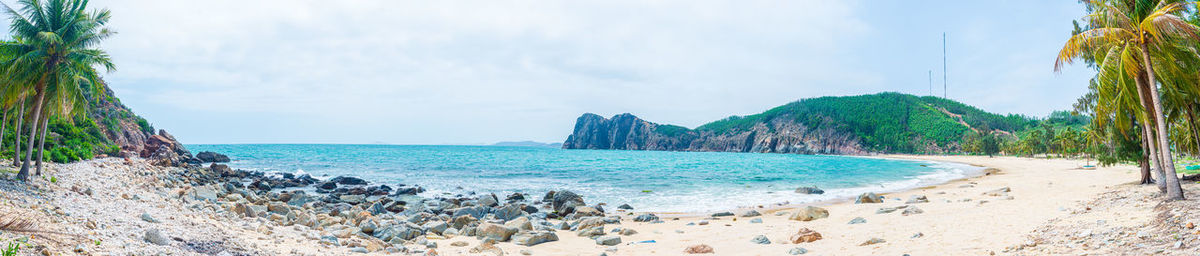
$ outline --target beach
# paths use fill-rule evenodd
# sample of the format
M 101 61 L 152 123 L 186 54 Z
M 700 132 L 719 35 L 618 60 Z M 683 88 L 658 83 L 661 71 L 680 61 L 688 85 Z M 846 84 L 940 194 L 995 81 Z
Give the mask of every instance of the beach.
M 292 214 L 276 214 L 280 204 L 262 200 L 269 212 L 252 217 L 238 214 L 235 200 L 228 193 L 212 201 L 198 200 L 202 186 L 178 178 L 197 171 L 151 166 L 142 161 L 107 158 L 49 167 L 46 177 L 56 177 L 54 182 L 39 180 L 29 190 L 8 186 L 3 192 L 5 215 L 27 217 L 54 234 L 26 235 L 8 232 L 1 235 L 9 240 L 27 237 L 32 252 L 55 254 L 121 254 L 312 255 L 391 254 L 492 255 L 500 251 L 507 255 L 680 255 L 689 247 L 705 244 L 717 255 L 786 255 L 803 251 L 808 255 L 967 255 L 1123 254 L 1131 252 L 1158 252 L 1168 255 L 1184 255 L 1198 245 L 1196 232 L 1183 224 L 1197 221 L 1197 212 L 1175 212 L 1173 218 L 1156 214 L 1155 188 L 1133 184 L 1138 177 L 1136 166 L 1114 166 L 1082 171 L 1085 160 L 1019 158 L 1015 157 L 886 155 L 882 157 L 954 162 L 994 168 L 990 174 L 902 192 L 883 194 L 882 203 L 824 202 L 813 206 L 828 210 L 828 217 L 809 221 L 789 220 L 790 215 L 809 205 L 756 209 L 762 216 L 740 217 L 750 209 L 731 211 L 734 215 L 712 218 L 706 216 L 657 214 L 661 222 L 637 222 L 634 218 L 647 213 L 616 211 L 610 204 L 606 220 L 619 215 L 617 223 L 591 221 L 602 225 L 603 239 L 613 246 L 598 245 L 597 239 L 577 235 L 578 231 L 554 230 L 556 240 L 527 246 L 506 242 L 484 245 L 478 236 L 430 233 L 402 244 L 389 244 L 366 235 L 346 234 L 344 222 L 306 225 L 289 216 L 306 214 L 307 207 L 290 207 Z M 820 233 L 821 240 L 795 244 L 791 239 L 802 227 Z M 1200 187 L 1190 181 L 1183 187 L 1190 197 L 1200 196 Z M 1076 242 L 1070 239 L 1091 237 L 1111 244 Z M 1101 236 L 1109 230 L 1122 230 L 1115 240 Z M 1090 224 L 1087 236 L 1078 235 L 1079 223 Z M 905 204 L 913 196 L 924 196 L 928 202 Z M 907 207 L 888 213 L 876 213 L 884 207 Z M 770 244 L 752 241 L 762 234 Z M 860 245 L 876 237 L 878 244 Z M 858 216 L 866 222 L 848 224 Z M 1055 236 L 1068 232 L 1072 235 L 1060 239 Z M 617 228 L 635 230 L 623 232 L 611 232 Z M 556 226 L 559 221 L 551 219 L 545 222 Z M 318 216 L 322 221 L 338 218 Z M 380 215 L 380 224 L 390 221 Z

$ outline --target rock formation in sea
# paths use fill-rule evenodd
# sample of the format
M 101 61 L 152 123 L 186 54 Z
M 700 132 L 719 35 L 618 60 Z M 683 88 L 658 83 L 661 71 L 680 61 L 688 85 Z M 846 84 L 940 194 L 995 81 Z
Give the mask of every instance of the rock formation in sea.
M 852 134 L 839 132 L 831 128 L 812 128 L 791 120 L 796 118 L 778 118 L 769 122 L 756 124 L 749 129 L 720 133 L 704 130 L 692 130 L 677 126 L 657 124 L 643 120 L 631 114 L 626 113 L 607 118 L 588 112 L 577 119 L 573 132 L 563 144 L 563 149 L 612 149 L 635 150 L 739 152 L 818 154 L 867 154 L 858 138 Z

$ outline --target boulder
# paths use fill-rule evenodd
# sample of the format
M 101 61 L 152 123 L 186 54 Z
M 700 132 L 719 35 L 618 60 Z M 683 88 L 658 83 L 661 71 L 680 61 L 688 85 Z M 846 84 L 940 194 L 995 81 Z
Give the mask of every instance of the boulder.
M 149 229 L 144 233 L 143 240 L 149 243 L 162 246 L 169 245 L 170 243 L 170 239 L 163 235 L 159 230 L 155 229 Z
M 494 240 L 503 242 L 504 241 L 509 241 L 513 234 L 517 233 L 518 229 L 501 225 L 489 223 L 481 223 L 476 229 L 476 234 L 477 236 Z
M 478 204 L 483 206 L 492 207 L 496 206 L 498 205 L 498 201 L 497 197 L 493 194 L 490 194 L 479 197 L 477 200 Z
M 523 211 L 520 205 L 514 204 L 509 204 L 497 209 L 493 213 L 495 214 L 496 218 L 502 220 L 507 221 L 515 219 L 523 215 Z
M 597 226 L 595 227 L 583 228 L 579 228 L 579 232 L 576 232 L 577 236 L 584 237 L 594 237 L 601 236 L 606 234 L 602 226 Z
M 574 209 L 574 216 L 575 218 L 595 216 L 604 216 L 604 213 L 600 210 L 593 207 L 585 206 L 579 206 Z
M 658 221 L 659 217 L 653 214 L 643 214 L 634 218 L 635 223 L 636 222 L 649 222 Z
M 510 194 L 510 195 L 506 197 L 506 201 L 521 201 L 525 200 L 525 196 L 521 193 L 517 192 L 517 193 Z
M 317 188 L 327 190 L 333 190 L 337 188 L 337 183 L 332 181 L 326 181 L 328 182 L 324 182 L 317 185 Z
M 228 156 L 221 154 L 209 151 L 203 151 L 196 154 L 195 156 L 199 161 L 204 162 L 219 163 L 226 162 L 230 162 L 230 158 Z
M 872 192 L 862 194 L 856 198 L 855 204 L 872 203 L 881 203 L 883 202 L 881 197 Z
M 742 214 L 741 217 L 757 217 L 762 215 L 762 214 L 755 210 L 751 210 Z
M 623 204 L 619 206 L 618 205 L 618 209 L 625 210 L 633 210 L 634 208 L 628 204 Z
M 903 216 L 907 216 L 916 214 L 920 214 L 923 213 L 923 210 L 914 206 L 915 207 L 909 207 L 905 209 L 902 213 Z
M 532 223 L 525 217 L 519 217 L 506 222 L 503 225 L 511 228 L 515 228 L 520 231 L 532 230 Z
M 751 240 L 751 242 L 758 244 L 771 244 L 771 243 L 768 238 L 764 235 L 758 235 Z
M 159 130 L 158 133 L 147 138 L 139 154 L 140 157 L 148 160 L 152 165 L 172 167 L 185 167 L 198 162 L 184 146 L 180 143 L 171 135 L 164 130 Z
M 218 199 L 217 190 L 210 186 L 198 186 L 200 187 L 195 187 L 191 190 L 190 194 L 193 199 L 206 201 L 213 202 L 217 202 Z
M 697 245 L 693 245 L 686 248 L 685 247 L 684 253 L 689 254 L 710 254 L 714 253 L 714 251 L 712 247 L 705 244 L 699 244 Z
M 368 182 L 360 178 L 347 176 L 339 176 L 330 180 L 330 181 L 340 185 L 368 185 Z
M 620 244 L 622 239 L 618 236 L 608 235 L 605 236 L 600 236 L 595 238 L 595 241 L 597 245 L 611 246 Z
M 558 241 L 558 238 L 555 232 L 549 231 L 526 231 L 513 235 L 511 238 L 514 244 L 520 245 L 531 246 L 547 242 Z
M 815 231 L 811 230 L 807 228 L 800 228 L 797 233 L 793 235 L 790 239 L 793 244 L 812 242 L 823 239 L 822 238 L 821 234 Z
M 904 203 L 907 204 L 928 203 L 929 203 L 929 201 L 925 195 L 913 195 Z
M 883 239 L 879 238 L 872 238 L 858 245 L 860 246 L 864 246 L 883 243 L 887 242 Z
M 563 216 L 574 212 L 574 208 L 576 207 L 585 205 L 584 201 L 582 197 L 570 191 L 553 192 L 553 198 L 551 204 L 552 208 L 558 215 Z
M 793 214 L 789 218 L 789 220 L 810 221 L 818 219 L 826 218 L 830 215 L 826 209 L 812 206 L 808 206 L 803 209 Z
M 800 187 L 795 190 L 795 193 L 806 194 L 824 194 L 823 190 L 818 188 L 815 186 L 811 186 L 809 187 Z

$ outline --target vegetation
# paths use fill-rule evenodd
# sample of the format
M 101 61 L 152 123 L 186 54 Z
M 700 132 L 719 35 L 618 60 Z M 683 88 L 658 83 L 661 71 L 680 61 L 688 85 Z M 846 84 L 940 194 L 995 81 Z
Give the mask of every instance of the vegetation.
M 1157 177 L 1156 183 L 1168 200 L 1180 200 L 1184 199 L 1177 175 L 1174 149 L 1200 147 L 1194 123 L 1196 106 L 1200 96 L 1200 58 L 1194 49 L 1200 45 L 1200 35 L 1194 3 L 1169 0 L 1100 0 L 1083 2 L 1089 8 L 1084 25 L 1075 24 L 1075 31 L 1059 53 L 1054 67 L 1056 71 L 1075 60 L 1082 60 L 1098 72 L 1089 84 L 1089 93 L 1080 99 L 1076 110 L 1093 116 L 1086 139 L 1090 151 L 1104 154 L 1109 161 L 1127 160 L 1132 156 L 1142 167 L 1142 183 L 1150 182 L 1151 168 Z
M 96 132 L 96 123 L 84 116 L 90 99 L 104 92 L 96 66 L 112 71 L 114 67 L 107 53 L 96 46 L 114 33 L 105 27 L 111 17 L 108 10 L 90 11 L 85 0 L 20 0 L 17 9 L 3 3 L 3 12 L 9 15 L 11 40 L 0 41 L 0 81 L 4 86 L 0 96 L 6 115 L 16 112 L 14 144 L 26 142 L 12 152 L 15 161 L 23 158 L 17 179 L 29 180 L 31 165 L 36 165 L 35 176 L 40 172 L 49 130 L 60 132 L 51 137 L 56 142 L 50 142 L 52 159 L 66 161 L 91 157 L 96 148 L 111 149 L 105 143 L 103 134 Z M 56 128 L 49 128 L 53 120 Z
M 991 130 L 991 128 L 1007 132 L 1013 132 L 1036 123 L 1035 119 L 1018 115 L 1004 116 L 986 112 L 955 101 L 930 96 L 922 97 L 898 93 L 880 93 L 867 95 L 840 97 L 825 97 L 806 99 L 774 108 L 762 113 L 748 116 L 735 116 L 700 126 L 697 130 L 718 133 L 734 132 L 747 130 L 759 123 L 768 123 L 778 119 L 791 119 L 814 129 L 829 128 L 850 132 L 862 139 L 865 146 L 874 151 L 906 153 L 929 153 L 924 146 L 931 143 L 943 148 L 953 148 L 962 142 L 965 135 L 973 129 Z

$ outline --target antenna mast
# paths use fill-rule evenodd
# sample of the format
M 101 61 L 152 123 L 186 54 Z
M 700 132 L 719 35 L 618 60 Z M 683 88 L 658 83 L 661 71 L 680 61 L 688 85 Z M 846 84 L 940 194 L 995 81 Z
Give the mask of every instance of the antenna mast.
M 943 36 L 943 70 L 944 94 L 943 98 L 947 98 L 948 100 L 948 92 L 946 69 L 946 34 L 944 31 Z

